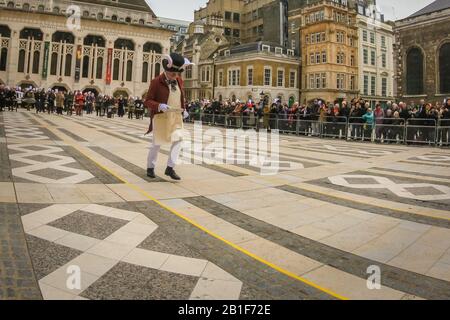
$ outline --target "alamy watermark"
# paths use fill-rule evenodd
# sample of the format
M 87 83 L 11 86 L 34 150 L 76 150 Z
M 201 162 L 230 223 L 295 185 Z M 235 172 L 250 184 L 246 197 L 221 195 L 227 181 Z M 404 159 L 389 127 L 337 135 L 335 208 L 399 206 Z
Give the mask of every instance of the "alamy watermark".
M 244 129 L 224 129 L 212 128 L 204 129 L 201 122 L 196 122 L 193 127 L 193 131 L 183 130 L 176 135 L 183 135 L 183 145 L 180 160 L 180 164 L 233 165 L 247 165 L 259 169 L 261 175 L 276 175 L 280 169 L 279 146 L 280 142 L 278 129 L 271 132 L 263 131 L 257 131 L 254 129 L 242 130 Z

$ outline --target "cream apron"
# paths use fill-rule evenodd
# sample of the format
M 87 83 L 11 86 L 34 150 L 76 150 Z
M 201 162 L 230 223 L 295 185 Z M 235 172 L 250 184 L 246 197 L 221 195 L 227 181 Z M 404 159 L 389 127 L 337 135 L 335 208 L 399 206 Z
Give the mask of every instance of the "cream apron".
M 167 112 L 155 115 L 153 121 L 153 137 L 154 145 L 170 145 L 174 143 L 182 140 L 183 121 L 182 117 L 181 96 L 181 91 L 179 87 L 180 86 L 176 86 L 177 90 L 175 91 L 170 90 L 170 92 L 167 104 L 170 108 Z

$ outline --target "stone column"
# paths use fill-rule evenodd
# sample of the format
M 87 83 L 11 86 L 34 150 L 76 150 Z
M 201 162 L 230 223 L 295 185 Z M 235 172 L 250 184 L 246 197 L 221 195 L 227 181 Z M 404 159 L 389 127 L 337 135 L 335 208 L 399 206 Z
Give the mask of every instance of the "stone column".
M 17 72 L 18 68 L 19 46 L 19 30 L 11 30 L 11 36 L 8 51 L 7 65 L 6 72 L 6 77 L 5 81 L 7 85 L 11 86 L 15 86 L 18 81 Z
M 139 42 L 137 45 L 136 49 L 134 55 L 135 53 L 133 64 L 133 90 L 132 95 L 135 96 L 141 96 L 143 92 L 139 92 L 139 89 L 143 86 L 141 85 L 142 80 L 143 66 L 143 44 Z

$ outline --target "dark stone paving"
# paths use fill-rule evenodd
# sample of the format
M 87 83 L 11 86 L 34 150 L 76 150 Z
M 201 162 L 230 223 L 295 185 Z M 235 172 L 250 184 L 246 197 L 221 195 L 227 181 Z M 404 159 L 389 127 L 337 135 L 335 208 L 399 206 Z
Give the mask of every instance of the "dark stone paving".
M 50 274 L 77 257 L 83 252 L 39 238 L 29 235 L 26 236 L 31 258 L 33 262 L 34 271 L 37 278 L 39 280 Z
M 11 165 L 9 159 L 8 151 L 6 143 L 1 143 L 0 141 L 0 182 L 11 182 L 12 180 L 12 176 Z
M 395 173 L 402 173 L 406 174 L 419 176 L 423 175 L 423 172 L 419 172 L 402 170 L 395 169 Z M 445 176 L 434 174 L 426 173 L 427 178 L 438 178 L 442 179 L 443 177 L 444 179 L 446 178 Z M 389 171 L 394 171 L 391 169 L 382 168 L 378 167 L 374 167 L 376 168 L 370 168 L 376 170 L 383 171 L 386 173 L 384 174 L 389 174 Z M 433 183 L 439 184 L 440 182 L 441 181 L 437 181 Z M 432 183 L 434 182 L 423 181 L 426 183 Z M 373 173 L 371 174 L 378 175 L 378 173 L 377 173 Z M 450 178 L 450 177 L 447 177 L 448 178 Z
M 57 136 L 51 131 L 48 129 L 44 127 L 41 127 L 40 129 L 50 140 L 55 141 L 62 141 L 62 139 Z
M 246 215 L 241 212 L 225 206 L 219 203 L 204 197 L 184 198 L 184 200 L 222 219 L 254 234 L 273 242 L 293 251 L 317 261 L 353 275 L 357 276 L 363 279 L 367 279 L 367 268 L 372 265 L 378 265 L 381 269 L 383 275 L 382 280 L 382 285 L 407 293 L 428 299 L 450 299 L 450 282 L 433 278 L 391 266 L 355 255 L 298 235 Z
M 188 276 L 152 269 L 121 262 L 120 262 L 82 293 L 81 296 L 92 300 L 188 300 L 198 280 L 198 277 Z
M 50 206 L 49 204 L 29 204 L 21 203 L 18 205 L 19 207 L 21 217 L 34 212 L 46 208 Z
M 70 137 L 74 140 L 78 142 L 88 142 L 87 140 L 67 130 L 63 128 L 56 128 L 60 131 L 66 135 Z
M 102 183 L 105 184 L 122 184 L 123 182 L 117 178 L 101 168 L 96 164 L 86 157 L 83 154 L 73 147 L 69 146 L 60 146 L 67 154 L 77 160 L 77 161 L 83 168 L 83 169 L 88 171 Z
M 109 131 L 101 130 L 97 130 L 100 132 L 108 136 L 111 136 L 126 142 L 135 144 L 140 142 L 124 137 L 118 134 L 113 133 Z
M 174 239 L 166 232 L 160 228 L 158 228 L 145 240 L 141 243 L 138 247 L 143 249 L 176 255 L 192 258 L 203 259 L 202 255 L 194 250 L 185 245 L 181 242 L 174 241 Z
M 124 220 L 90 213 L 82 211 L 77 211 L 57 220 L 49 224 L 50 226 L 78 234 L 102 240 L 106 239 L 109 236 L 128 223 L 129 222 Z
M 285 148 L 293 149 L 298 150 L 303 150 L 313 152 L 321 153 L 326 154 L 341 155 L 356 158 L 365 159 L 377 157 L 379 156 L 357 155 L 353 153 L 341 152 L 327 151 L 323 149 L 316 148 L 310 147 L 312 148 L 307 147 L 303 147 L 285 146 Z
M 324 195 L 295 187 L 287 185 L 276 187 L 281 190 L 299 195 L 338 205 L 344 206 L 350 208 L 364 211 L 389 217 L 435 226 L 445 228 L 450 228 L 450 221 L 448 220 L 418 215 L 402 211 L 391 210 L 383 207 L 378 207 L 374 205 L 361 203 L 333 196 L 334 194 Z
M 332 189 L 380 199 L 418 206 L 442 210 L 446 211 L 450 206 L 450 199 L 446 200 L 440 200 L 426 201 L 406 198 L 398 196 L 393 192 L 386 188 L 366 189 L 349 188 L 347 187 L 335 185 L 330 182 L 328 178 L 320 179 L 321 180 L 308 181 L 309 184 L 315 185 Z M 386 174 L 373 173 L 362 171 L 358 171 L 349 173 L 345 175 L 359 175 L 376 176 L 388 178 L 396 184 L 419 184 L 423 183 L 450 186 L 450 183 L 440 182 L 433 183 L 429 181 L 422 181 L 424 180 L 393 176 Z M 437 195 L 441 192 L 433 188 L 432 187 L 427 194 Z M 354 181 L 354 183 L 361 183 L 380 184 L 375 181 L 360 182 Z M 415 190 L 417 188 L 406 188 L 407 190 L 416 195 Z
M 128 210 L 140 212 L 144 214 L 168 234 L 172 237 L 174 241 L 182 243 L 196 252 L 201 252 L 203 259 L 210 261 L 240 280 L 254 291 L 248 290 L 254 295 L 272 299 L 283 300 L 290 299 L 294 300 L 303 299 L 332 299 L 332 297 L 318 290 L 282 274 L 275 270 L 232 248 L 221 241 L 214 238 L 198 229 L 152 202 L 129 202 Z
M 16 204 L 0 204 L 0 301 L 5 299 L 12 300 L 18 299 L 23 300 L 38 300 L 42 299 L 39 287 L 33 271 L 33 266 L 29 255 L 27 246 L 18 208 Z
M 143 179 L 148 182 L 165 182 L 165 180 L 159 177 L 157 177 L 154 179 L 147 177 L 146 169 L 144 169 L 118 156 L 117 156 L 103 148 L 99 147 L 88 147 L 93 151 L 99 154 L 107 159 L 111 161 L 137 176 Z

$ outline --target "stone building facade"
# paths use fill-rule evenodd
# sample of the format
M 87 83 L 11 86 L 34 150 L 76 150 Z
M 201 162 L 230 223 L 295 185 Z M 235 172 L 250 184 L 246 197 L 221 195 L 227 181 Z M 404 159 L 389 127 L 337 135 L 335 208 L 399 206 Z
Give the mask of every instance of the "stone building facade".
M 450 97 L 450 25 L 448 22 L 450 19 L 450 2 L 446 0 L 438 0 L 407 18 L 396 22 L 395 31 L 395 46 L 397 70 L 396 71 L 398 99 L 408 103 L 413 102 L 418 103 L 421 98 L 433 102 L 441 102 L 446 98 Z
M 316 99 L 332 102 L 344 99 L 351 99 L 359 95 L 359 70 L 358 63 L 359 55 L 358 48 L 359 44 L 358 27 L 356 18 L 357 14 L 356 9 L 341 1 L 318 1 L 290 12 L 289 20 L 291 25 L 297 26 L 302 63 L 301 74 L 301 103 L 308 103 Z M 296 34 L 294 29 L 292 34 Z
M 106 94 L 119 94 L 141 96 L 145 93 L 152 78 L 162 71 L 161 55 L 170 51 L 170 39 L 173 32 L 160 27 L 160 22 L 144 0 L 134 1 L 108 1 L 104 0 L 74 1 L 57 0 L 49 1 L 15 0 L 11 1 L 0 1 L 0 41 L 1 45 L 0 82 L 11 86 L 57 88 L 61 90 L 83 90 Z M 77 13 L 80 18 L 77 24 Z
M 214 93 L 214 98 L 221 100 L 225 100 L 236 101 L 234 100 L 246 101 L 250 99 L 257 101 L 264 97 L 269 104 L 274 98 L 279 98 L 283 101 L 291 105 L 295 102 L 299 101 L 299 82 L 300 60 L 292 50 L 283 48 L 274 43 L 262 42 L 255 42 L 234 47 L 224 51 L 216 58 L 215 65 L 215 71 L 216 83 Z

